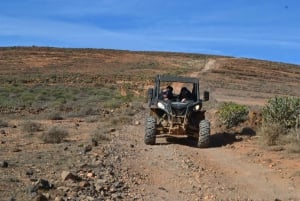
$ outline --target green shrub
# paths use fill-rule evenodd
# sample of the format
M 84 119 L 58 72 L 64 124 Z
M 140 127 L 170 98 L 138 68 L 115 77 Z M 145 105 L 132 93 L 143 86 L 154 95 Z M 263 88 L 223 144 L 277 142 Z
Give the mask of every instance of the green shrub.
M 232 102 L 225 102 L 227 103 L 223 103 L 219 108 L 218 114 L 220 119 L 226 126 L 226 128 L 231 128 L 247 120 L 248 116 L 248 109 L 246 106 L 237 104 Z
M 65 137 L 69 136 L 68 135 L 68 131 L 63 128 L 54 126 L 55 127 L 52 127 L 49 131 L 44 133 L 42 137 L 43 141 L 47 143 L 59 143 L 63 141 Z
M 268 145 L 289 145 L 298 144 L 299 146 L 300 140 L 300 136 L 298 127 L 300 123 L 296 122 L 299 121 L 300 109 L 300 99 L 295 97 L 275 97 L 270 99 L 269 99 L 265 107 L 264 106 L 262 112 L 263 124 L 260 133 L 264 142 Z
M 275 97 L 268 100 L 267 105 L 263 108 L 262 115 L 264 122 L 269 123 L 277 123 L 287 129 L 294 128 L 295 128 L 296 124 L 296 121 L 300 113 L 300 98 L 292 97 Z

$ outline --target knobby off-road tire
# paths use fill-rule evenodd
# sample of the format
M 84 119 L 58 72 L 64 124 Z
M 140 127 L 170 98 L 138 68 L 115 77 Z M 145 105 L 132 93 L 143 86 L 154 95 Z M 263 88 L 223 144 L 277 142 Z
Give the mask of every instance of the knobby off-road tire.
M 199 135 L 198 142 L 197 146 L 200 148 L 205 148 L 209 147 L 210 143 L 210 122 L 207 120 L 202 120 L 201 122 L 200 120 L 199 129 Z
M 152 116 L 148 116 L 147 118 L 146 116 L 145 128 L 145 132 L 144 141 L 146 145 L 154 145 L 156 141 L 156 119 L 153 117 Z

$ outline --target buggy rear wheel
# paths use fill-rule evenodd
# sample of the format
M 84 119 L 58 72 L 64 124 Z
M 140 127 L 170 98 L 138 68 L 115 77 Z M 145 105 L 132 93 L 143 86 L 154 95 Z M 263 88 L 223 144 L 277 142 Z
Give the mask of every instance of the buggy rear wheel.
M 210 122 L 207 120 L 202 120 L 201 122 L 200 120 L 199 129 L 199 135 L 198 142 L 197 146 L 200 148 L 205 148 L 209 147 L 210 141 Z
M 144 141 L 146 145 L 154 145 L 156 141 L 156 119 L 153 117 L 152 116 L 148 116 L 147 118 L 146 116 L 145 128 L 145 132 Z

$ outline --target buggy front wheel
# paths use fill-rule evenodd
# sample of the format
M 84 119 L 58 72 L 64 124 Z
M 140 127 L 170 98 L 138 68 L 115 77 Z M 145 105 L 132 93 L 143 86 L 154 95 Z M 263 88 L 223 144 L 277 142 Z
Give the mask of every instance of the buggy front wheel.
M 156 141 L 156 119 L 154 117 L 150 116 L 148 116 L 147 118 L 146 116 L 145 127 L 145 132 L 144 141 L 146 145 L 154 145 Z
M 210 122 L 207 120 L 202 120 L 201 122 L 200 120 L 199 127 L 199 135 L 198 142 L 197 146 L 200 148 L 205 148 L 209 147 L 210 143 Z

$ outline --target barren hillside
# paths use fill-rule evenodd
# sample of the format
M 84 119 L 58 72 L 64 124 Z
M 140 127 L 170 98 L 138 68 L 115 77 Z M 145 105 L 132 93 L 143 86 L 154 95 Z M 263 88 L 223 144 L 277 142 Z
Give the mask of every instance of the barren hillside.
M 288 95 L 299 96 L 300 66 L 282 63 L 278 63 L 258 60 L 207 55 L 155 52 L 136 52 L 112 50 L 82 49 L 32 48 L 14 48 L 0 48 L 0 62 L 1 80 L 2 84 L 20 79 L 25 83 L 42 83 L 47 81 L 36 78 L 40 75 L 49 76 L 48 82 L 51 82 L 51 77 L 56 74 L 56 80 L 52 82 L 68 84 L 74 85 L 79 84 L 93 84 L 129 82 L 135 85 L 146 87 L 152 80 L 155 74 L 162 74 L 164 73 L 182 75 L 193 75 L 199 77 L 202 82 L 203 88 L 207 88 L 211 91 L 214 98 L 221 101 L 233 98 L 238 101 L 243 99 L 250 104 L 255 104 L 275 95 Z

